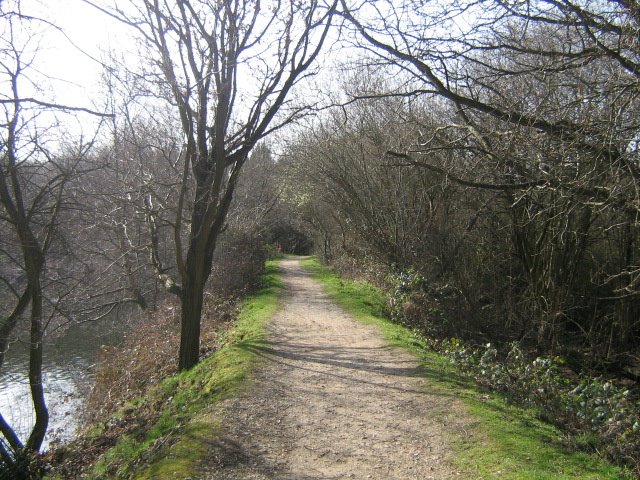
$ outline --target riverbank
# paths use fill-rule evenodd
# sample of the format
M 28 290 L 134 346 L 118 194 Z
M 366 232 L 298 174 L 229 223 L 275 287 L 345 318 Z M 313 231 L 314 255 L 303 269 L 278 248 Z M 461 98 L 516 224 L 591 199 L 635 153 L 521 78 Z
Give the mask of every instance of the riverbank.
M 190 371 L 168 376 L 150 387 L 144 395 L 130 400 L 114 414 L 97 422 L 76 441 L 52 453 L 47 459 L 51 466 L 47 478 L 59 480 L 70 478 L 145 478 L 145 468 L 152 465 L 162 476 L 163 467 L 157 464 L 164 459 L 171 459 L 168 469 L 175 471 L 189 471 L 193 453 L 199 451 L 188 439 L 198 431 L 215 428 L 215 422 L 207 421 L 205 409 L 213 403 L 233 393 L 242 383 L 255 361 L 255 356 L 238 348 L 244 341 L 263 342 L 265 324 L 277 308 L 280 289 L 278 269 L 275 262 L 268 262 L 260 291 L 246 298 L 239 307 L 240 311 L 232 326 L 221 330 L 215 351 L 211 349 L 198 365 Z M 186 441 L 189 448 L 182 449 Z M 177 478 L 170 475 L 163 478 Z
M 94 382 L 96 364 L 104 349 L 121 342 L 126 330 L 131 322 L 128 317 L 138 314 L 125 308 L 113 315 L 90 323 L 73 324 L 62 328 L 45 338 L 43 369 L 45 395 L 50 413 L 49 428 L 42 447 L 44 451 L 73 440 L 83 420 L 78 415 L 84 408 L 86 397 Z M 15 427 L 20 438 L 27 439 L 34 422 L 30 388 L 27 375 L 29 362 L 28 331 L 10 345 L 2 367 L 3 373 L 0 379 L 0 411 L 7 422 Z

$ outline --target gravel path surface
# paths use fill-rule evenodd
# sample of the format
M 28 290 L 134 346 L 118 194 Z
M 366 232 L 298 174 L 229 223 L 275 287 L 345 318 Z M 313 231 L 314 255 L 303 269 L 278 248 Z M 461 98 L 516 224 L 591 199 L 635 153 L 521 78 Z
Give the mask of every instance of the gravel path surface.
M 460 478 L 461 474 L 452 467 L 448 441 L 452 433 L 462 432 L 468 422 L 463 409 L 455 399 L 442 394 L 430 393 L 428 382 L 420 376 L 418 362 L 410 354 L 386 344 L 376 329 L 356 322 L 323 294 L 321 286 L 302 270 L 297 259 L 287 259 L 282 264 L 286 289 L 283 306 L 269 327 L 271 345 L 255 349 L 265 359 L 253 376 L 251 386 L 239 396 L 222 404 L 223 434 L 212 443 L 200 479 L 281 479 L 285 480 L 324 479 L 439 479 Z

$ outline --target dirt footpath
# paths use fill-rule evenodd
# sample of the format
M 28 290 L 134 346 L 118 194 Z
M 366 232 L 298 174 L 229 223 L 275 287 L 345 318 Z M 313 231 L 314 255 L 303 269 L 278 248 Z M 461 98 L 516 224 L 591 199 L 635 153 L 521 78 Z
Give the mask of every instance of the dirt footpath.
M 301 269 L 298 260 L 290 259 L 282 262 L 286 290 L 283 306 L 270 325 L 270 346 L 255 348 L 264 361 L 254 374 L 251 387 L 239 396 L 222 404 L 223 434 L 212 445 L 200 478 L 215 479 L 402 479 L 438 479 L 461 478 L 452 465 L 447 440 L 454 433 L 461 431 L 465 422 L 463 410 L 450 396 L 429 393 L 428 383 L 419 376 L 418 363 L 410 354 L 387 345 L 375 328 L 359 324 L 327 298 L 320 285 Z

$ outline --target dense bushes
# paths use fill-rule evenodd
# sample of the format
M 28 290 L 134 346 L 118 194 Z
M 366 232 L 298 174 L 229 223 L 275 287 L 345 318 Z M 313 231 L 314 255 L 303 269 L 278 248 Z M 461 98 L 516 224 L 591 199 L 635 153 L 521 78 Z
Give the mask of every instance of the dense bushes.
M 542 354 L 565 356 L 575 368 L 619 374 L 630 373 L 637 361 L 640 336 L 640 292 L 635 283 L 639 243 L 633 188 L 629 187 L 628 196 L 602 199 L 588 196 L 618 188 L 624 174 L 613 163 L 608 174 L 600 172 L 603 161 L 583 152 L 575 152 L 554 138 L 545 143 L 526 142 L 525 127 L 509 128 L 488 121 L 489 135 L 510 139 L 512 152 L 496 143 L 497 153 L 520 163 L 523 170 L 535 167 L 534 177 L 553 175 L 535 187 L 514 187 L 514 173 L 504 172 L 491 163 L 467 158 L 467 146 L 459 144 L 453 135 L 427 137 L 423 130 L 445 133 L 455 130 L 456 112 L 434 101 L 381 98 L 348 106 L 345 117 L 324 119 L 313 132 L 301 135 L 287 153 L 293 165 L 289 189 L 296 187 L 300 213 L 313 228 L 317 254 L 344 269 L 365 270 L 371 265 L 382 265 L 385 272 L 391 272 L 402 294 L 403 320 L 439 335 L 459 337 L 483 343 L 503 343 L 515 340 Z M 529 158 L 545 159 L 545 166 L 529 165 Z M 425 279 L 404 286 L 408 274 Z M 396 153 L 411 150 L 411 156 Z M 576 161 L 587 170 L 576 169 Z
M 470 321 L 454 317 L 463 293 L 450 285 L 432 283 L 414 270 L 386 274 L 385 285 L 389 300 L 389 312 L 392 319 L 428 337 L 435 348 L 448 356 L 462 372 L 488 388 L 502 392 L 518 404 L 535 408 L 542 419 L 558 426 L 571 437 L 571 441 L 576 447 L 595 450 L 613 460 L 630 466 L 640 475 L 640 391 L 635 381 L 614 377 L 594 376 L 593 372 L 585 371 L 577 373 L 563 356 L 536 356 L 530 345 L 515 341 L 494 342 L 486 339 L 504 339 L 504 332 L 484 333 L 472 330 Z
M 255 287 L 259 282 L 261 276 L 264 272 L 264 265 L 269 253 L 264 237 L 255 231 L 245 231 L 237 229 L 229 230 L 222 236 L 215 254 L 211 277 L 209 281 L 210 289 L 218 294 L 235 295 L 247 289 Z
M 517 342 L 512 342 L 505 351 L 499 351 L 491 342 L 481 347 L 473 348 L 466 346 L 458 339 L 451 339 L 440 344 L 441 349 L 463 372 L 472 377 L 479 383 L 492 389 L 504 392 L 512 399 L 523 405 L 535 407 L 543 419 L 555 424 L 572 436 L 576 444 L 597 451 L 615 461 L 629 465 L 633 468 L 636 474 L 640 474 L 640 394 L 625 385 L 601 378 L 568 375 L 561 360 L 539 357 L 532 359 L 525 354 Z
M 406 2 L 380 0 L 372 10 L 353 11 L 351 19 L 365 48 L 375 54 L 351 62 L 352 74 L 344 84 L 344 108 L 324 114 L 292 141 L 285 155 L 296 165 L 290 184 L 303 215 L 314 229 L 318 254 L 332 262 L 383 263 L 389 272 L 414 272 L 427 280 L 402 294 L 403 320 L 437 334 L 500 344 L 516 340 L 540 354 L 565 357 L 574 368 L 631 376 L 640 356 L 640 242 L 638 112 L 640 70 L 625 68 L 623 59 L 638 58 L 638 42 L 630 42 L 626 32 L 637 29 L 638 17 L 630 6 L 616 2 L 446 2 L 431 11 Z M 423 33 L 436 24 L 443 32 L 437 42 Z M 469 18 L 469 25 L 456 24 L 457 14 Z M 452 20 L 451 37 L 441 26 Z
M 451 317 L 448 310 L 448 305 L 457 303 L 459 292 L 449 284 L 435 285 L 430 284 L 423 276 L 412 270 L 388 274 L 390 305 L 390 315 L 393 320 L 415 330 L 434 338 L 442 338 L 454 335 L 454 330 L 459 332 L 461 324 L 450 324 L 447 319 Z

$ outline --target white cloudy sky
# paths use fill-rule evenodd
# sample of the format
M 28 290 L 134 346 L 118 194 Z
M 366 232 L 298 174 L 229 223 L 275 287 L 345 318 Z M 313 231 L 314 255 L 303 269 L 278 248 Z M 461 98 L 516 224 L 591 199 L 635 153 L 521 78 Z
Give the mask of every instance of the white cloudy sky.
M 125 26 L 81 0 L 1 0 L 4 6 L 20 1 L 22 13 L 46 19 L 65 33 L 61 33 L 55 28 L 41 29 L 42 40 L 39 44 L 34 69 L 27 73 L 29 79 L 43 89 L 36 94 L 29 91 L 29 82 L 25 82 L 25 88 L 21 92 L 22 96 L 35 96 L 41 99 L 69 106 L 101 110 L 106 93 L 100 83 L 103 68 L 97 60 L 106 60 L 109 50 L 115 50 L 118 55 L 127 57 L 127 50 L 133 62 L 139 61 L 131 28 Z M 79 132 L 90 136 L 98 121 L 95 117 L 88 115 L 67 116 L 57 115 L 56 120 L 63 122 L 73 134 Z M 323 67 L 323 74 L 311 80 L 321 85 L 335 81 L 336 75 L 330 68 L 332 54 L 327 53 L 320 63 Z M 106 0 L 93 0 L 100 4 L 108 5 L 113 3 Z M 311 83 L 305 93 L 307 97 L 311 94 Z M 251 76 L 245 75 L 244 82 Z
M 34 96 L 40 100 L 51 101 L 68 106 L 98 109 L 104 95 L 100 83 L 100 79 L 103 69 L 99 61 L 105 59 L 108 51 L 112 49 L 123 52 L 132 45 L 127 28 L 80 0 L 22 0 L 20 8 L 23 14 L 44 19 L 59 28 L 47 27 L 40 23 L 35 23 L 21 31 L 25 38 L 19 38 L 18 42 L 24 42 L 29 36 L 29 50 L 36 50 L 33 64 L 25 73 L 26 78 L 21 84 L 21 96 Z M 65 120 L 70 122 L 69 128 L 74 131 L 80 130 L 89 133 L 96 127 L 92 124 L 97 120 L 87 115 L 81 115 Z M 13 2 L 9 0 L 3 7 L 10 8 Z M 32 82 L 40 91 L 33 91 Z M 6 88 L 8 84 L 4 83 L 0 88 Z

